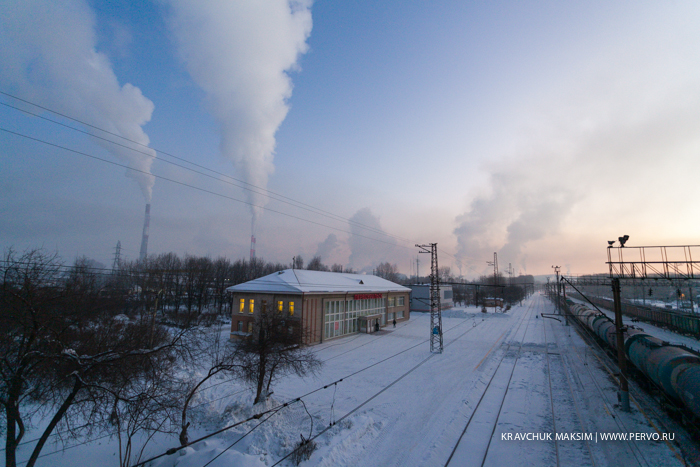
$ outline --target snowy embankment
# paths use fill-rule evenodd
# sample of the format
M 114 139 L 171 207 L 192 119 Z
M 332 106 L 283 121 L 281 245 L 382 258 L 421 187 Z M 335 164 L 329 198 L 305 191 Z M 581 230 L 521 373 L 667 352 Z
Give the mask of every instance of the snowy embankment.
M 540 313 L 553 313 L 553 307 L 538 294 L 505 314 L 482 314 L 475 308 L 449 310 L 443 318 L 445 348 L 443 354 L 430 354 L 428 341 L 429 315 L 414 313 L 409 321 L 375 335 L 364 334 L 328 341 L 313 348 L 325 365 L 318 377 L 303 379 L 292 377 L 274 383 L 274 393 L 267 402 L 252 408 L 252 391 L 234 382 L 213 381 L 198 399 L 190 439 L 195 439 L 288 402 L 292 403 L 151 463 L 157 467 L 250 466 L 272 466 L 289 454 L 301 437 L 314 437 L 317 448 L 303 466 L 391 466 L 462 465 L 556 465 L 558 458 L 561 465 L 681 465 L 678 447 L 671 443 L 652 441 L 555 440 L 556 434 L 656 433 L 646 414 L 635 408 L 630 414 L 617 411 L 616 385 L 573 329 L 560 322 L 540 317 Z M 117 465 L 115 440 L 106 438 L 44 458 L 40 465 L 70 466 L 74 465 Z M 144 460 L 178 444 L 175 437 L 159 436 L 144 452 Z M 279 465 L 293 465 L 287 458 Z

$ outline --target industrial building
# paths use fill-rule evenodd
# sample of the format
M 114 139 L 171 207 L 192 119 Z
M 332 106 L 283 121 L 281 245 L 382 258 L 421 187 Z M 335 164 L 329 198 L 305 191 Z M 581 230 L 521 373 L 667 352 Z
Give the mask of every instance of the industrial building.
M 227 288 L 233 299 L 231 337 L 235 338 L 252 334 L 256 316 L 263 308 L 285 314 L 290 320 L 294 320 L 301 331 L 301 338 L 304 343 L 312 344 L 359 332 L 373 332 L 393 323 L 394 318 L 398 322 L 410 319 L 410 289 L 376 276 L 293 269 L 288 269 L 244 283 Z
M 424 312 L 431 312 L 430 285 L 426 284 L 418 284 L 416 285 L 410 285 L 411 293 L 411 311 Z M 454 306 L 453 299 L 453 291 L 451 285 L 439 285 L 441 310 L 449 309 Z

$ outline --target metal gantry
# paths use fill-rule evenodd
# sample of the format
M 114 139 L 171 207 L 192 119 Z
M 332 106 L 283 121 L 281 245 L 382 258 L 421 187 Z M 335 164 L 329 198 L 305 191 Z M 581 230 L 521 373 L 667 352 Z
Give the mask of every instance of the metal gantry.
M 416 245 L 419 249 L 419 253 L 427 253 L 431 254 L 430 296 L 431 307 L 430 316 L 430 351 L 443 353 L 443 339 L 441 314 L 440 291 L 438 269 L 437 242 L 425 245 Z
M 642 280 L 650 277 L 671 280 L 686 280 L 698 278 L 700 274 L 700 261 L 693 261 L 693 251 L 700 254 L 700 246 L 648 246 L 628 247 L 624 246 L 630 236 L 626 235 L 618 239 L 620 246 L 613 246 L 616 241 L 609 241 L 607 249 L 609 272 L 612 287 L 614 303 L 615 323 L 617 336 L 618 358 L 620 370 L 620 398 L 622 410 L 630 411 L 629 405 L 627 364 L 623 348 L 624 344 L 623 333 L 625 329 L 622 322 L 621 303 L 621 292 L 620 279 Z
M 607 250 L 608 255 L 609 277 L 640 279 L 651 278 L 660 278 L 673 280 L 678 279 L 684 280 L 700 278 L 700 262 L 692 257 L 700 258 L 700 245 L 674 246 L 650 246 L 628 247 L 624 246 L 616 247 L 610 245 Z

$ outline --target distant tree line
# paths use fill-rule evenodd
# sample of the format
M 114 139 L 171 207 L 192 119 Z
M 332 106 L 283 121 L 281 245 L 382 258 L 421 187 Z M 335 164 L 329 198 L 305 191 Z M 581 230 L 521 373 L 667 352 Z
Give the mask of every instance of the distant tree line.
M 303 346 L 289 317 L 267 308 L 257 316 L 252 338 L 229 341 L 227 329 L 211 325 L 231 309 L 224 292 L 226 287 L 283 269 L 287 266 L 258 259 L 251 261 L 187 256 L 181 258 L 172 253 L 153 256 L 144 261 L 125 262 L 113 271 L 100 268 L 87 258 L 79 258 L 71 265 L 64 264 L 58 255 L 38 248 L 19 253 L 9 248 L 0 259 L 0 432 L 5 438 L 5 466 L 16 467 L 18 450 L 22 444 L 33 442 L 26 466 L 33 467 L 47 442 L 58 431 L 63 442 L 106 433 L 118 439 L 120 467 L 137 464 L 153 434 L 159 432 L 178 436 L 182 445 L 188 444 L 189 408 L 205 381 L 217 375 L 228 375 L 231 380 L 250 385 L 258 403 L 271 393 L 271 384 L 286 374 L 305 375 L 317 371 L 322 364 Z M 26 433 L 41 426 L 38 439 L 26 441 Z

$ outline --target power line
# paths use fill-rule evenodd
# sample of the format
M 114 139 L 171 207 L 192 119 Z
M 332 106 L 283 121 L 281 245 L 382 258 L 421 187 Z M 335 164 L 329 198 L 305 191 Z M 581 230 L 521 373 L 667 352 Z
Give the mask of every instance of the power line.
M 259 208 L 263 210 L 306 222 L 312 224 L 359 237 L 386 244 L 408 249 L 410 248 L 407 246 L 370 237 L 307 219 L 246 201 L 199 187 L 183 182 L 159 175 L 154 174 L 112 161 L 93 155 L 53 143 L 0 127 L 1 131 L 40 143 L 77 154 L 136 172 L 142 173 L 149 176 L 174 183 L 222 198 Z
M 173 454 L 181 449 L 216 435 L 254 419 L 259 419 L 263 416 L 275 411 L 277 411 L 315 393 L 326 389 L 362 372 L 398 356 L 427 342 L 427 340 L 423 340 L 399 352 L 367 366 L 323 386 L 310 391 L 303 395 L 292 399 L 289 399 L 284 403 L 250 417 L 247 419 L 228 426 L 214 432 L 206 435 L 185 445 L 173 448 L 161 454 L 141 462 L 132 467 L 138 467 L 152 461 L 169 454 Z M 465 321 L 450 328 L 447 332 L 451 331 L 466 323 Z M 471 331 L 474 328 L 470 328 L 467 332 Z M 457 339 L 465 335 L 461 334 Z
M 185 445 L 172 448 L 161 454 L 141 462 L 134 465 L 134 467 L 140 466 L 169 454 L 173 454 L 181 449 L 217 435 L 223 432 L 253 420 L 257 420 L 270 413 L 275 413 L 283 408 L 293 404 L 312 394 L 336 385 L 344 380 L 363 372 L 382 363 L 394 358 L 427 342 L 427 339 L 403 350 L 384 359 L 369 365 L 321 387 L 319 387 L 301 396 L 291 399 L 272 408 L 254 415 L 246 419 L 230 425 L 192 441 Z M 116 434 L 116 432 L 106 434 L 102 436 L 66 447 L 60 450 L 45 453 L 39 456 L 41 458 L 62 452 L 66 450 L 88 444 L 93 442 Z M 244 391 L 240 391 L 191 407 L 193 408 L 220 400 L 237 394 Z M 445 331 L 447 333 L 463 325 L 467 322 L 465 321 Z M 358 407 L 339 420 L 340 421 L 348 416 L 359 408 Z M 328 428 L 312 438 L 313 440 L 328 429 Z M 455 339 L 461 338 L 466 332 Z M 474 328 L 470 328 L 467 332 L 471 331 Z M 267 419 L 255 427 L 267 421 Z M 399 381 L 392 382 L 392 385 Z M 367 401 L 361 405 L 366 405 Z M 378 395 L 377 393 L 372 399 Z M 358 350 L 356 348 L 351 350 Z M 387 389 L 386 387 L 382 392 Z M 285 459 L 281 459 L 280 462 Z
M 326 432 L 338 423 L 347 418 L 371 401 L 389 389 L 437 354 L 431 353 L 430 355 L 379 391 L 343 416 L 334 423 L 331 424 L 319 433 L 307 440 L 307 442 L 314 440 Z M 271 466 L 273 467 L 278 465 L 299 449 L 298 446 Z M 445 346 L 447 347 L 474 329 L 474 326 L 457 337 Z M 465 323 L 465 321 L 450 328 L 447 332 L 451 331 Z M 423 340 L 420 344 L 426 343 Z M 410 350 L 414 346 L 406 350 Z
M 113 136 L 154 151 L 158 153 L 184 162 L 247 186 L 243 186 L 193 169 L 164 159 L 157 158 L 151 154 L 74 127 L 33 112 L 2 102 L 0 104 L 16 110 L 89 136 L 141 154 L 152 159 L 161 161 L 227 184 L 238 187 L 283 203 L 336 220 L 341 220 L 367 230 L 404 241 L 411 242 L 411 240 L 389 234 L 383 231 L 321 209 L 260 187 L 185 159 L 157 149 L 95 126 L 53 110 L 9 94 L 4 92 L 0 91 L 4 95 L 55 114 Z
M 242 184 L 246 186 L 227 181 L 188 167 L 161 158 L 157 158 L 149 153 L 119 143 L 27 110 L 0 101 L 2 105 L 64 127 L 141 154 L 153 159 L 161 161 L 218 181 L 250 191 L 280 202 L 335 220 L 340 220 L 369 231 L 405 242 L 414 243 L 410 239 L 390 234 L 381 230 L 352 220 L 260 187 L 207 167 L 128 138 L 49 108 L 0 90 L 0 94 L 67 119 L 156 152 Z M 317 223 L 290 215 L 281 213 L 292 217 L 346 233 L 378 241 L 380 240 Z M 185 184 L 120 164 L 114 164 L 123 167 L 176 183 Z M 53 145 L 62 149 L 75 152 L 110 163 L 112 162 L 72 150 L 58 145 Z M 440 248 L 441 252 L 451 257 L 459 264 L 463 264 L 462 260 Z M 54 144 L 14 132 L 14 134 L 50 145 Z M 279 212 L 243 201 L 231 198 L 236 201 L 267 210 L 271 212 Z M 476 272 L 474 265 L 468 267 L 469 271 Z M 477 262 L 476 258 L 467 258 Z M 396 245 L 406 248 L 411 248 L 407 246 Z

